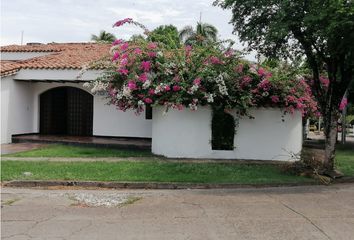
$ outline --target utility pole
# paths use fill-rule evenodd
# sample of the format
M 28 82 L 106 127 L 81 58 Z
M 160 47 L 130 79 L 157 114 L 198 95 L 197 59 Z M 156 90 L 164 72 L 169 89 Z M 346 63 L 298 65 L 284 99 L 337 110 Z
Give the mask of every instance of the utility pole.
M 22 29 L 21 34 L 21 45 L 23 45 L 23 39 L 24 31 Z
M 202 16 L 202 12 L 200 12 L 200 16 L 199 21 L 201 23 Z

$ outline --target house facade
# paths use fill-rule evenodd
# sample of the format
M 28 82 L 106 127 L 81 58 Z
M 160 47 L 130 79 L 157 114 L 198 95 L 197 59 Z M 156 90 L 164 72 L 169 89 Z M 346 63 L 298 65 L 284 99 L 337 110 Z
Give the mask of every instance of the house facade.
M 138 116 L 134 111 L 118 111 L 114 105 L 108 105 L 105 96 L 91 94 L 90 89 L 83 87 L 84 83 L 96 79 L 102 72 L 104 66 L 89 64 L 110 58 L 109 53 L 110 45 L 90 43 L 73 43 L 59 44 L 52 44 L 34 44 L 22 46 L 14 45 L 1 47 L 1 143 L 10 143 L 13 136 L 24 134 L 38 134 L 55 135 L 148 138 L 152 139 L 152 152 L 162 156 L 177 158 L 247 159 L 258 160 L 293 160 L 293 156 L 301 151 L 302 145 L 302 117 L 300 112 L 284 116 L 281 109 L 252 109 L 253 119 L 238 119 L 238 124 L 231 149 L 213 149 L 211 142 L 212 136 L 211 124 L 212 112 L 209 107 L 202 107 L 195 111 L 188 109 L 181 111 L 171 109 L 165 115 L 163 107 L 153 107 L 153 117 L 146 111 Z M 80 74 L 80 71 L 88 65 L 92 66 Z M 233 114 L 237 120 L 236 110 Z
M 151 138 L 151 119 L 147 119 L 145 115 L 137 115 L 131 111 L 124 112 L 116 110 L 114 106 L 108 105 L 104 96 L 92 95 L 89 89 L 82 87 L 85 82 L 96 79 L 102 71 L 99 67 L 87 69 L 79 79 L 78 77 L 80 70 L 89 63 L 105 58 L 109 52 L 110 44 L 78 43 L 54 44 L 39 44 L 19 46 L 15 45 L 1 47 L 1 143 L 10 143 L 13 135 L 22 134 L 50 134 L 82 136 L 109 136 Z

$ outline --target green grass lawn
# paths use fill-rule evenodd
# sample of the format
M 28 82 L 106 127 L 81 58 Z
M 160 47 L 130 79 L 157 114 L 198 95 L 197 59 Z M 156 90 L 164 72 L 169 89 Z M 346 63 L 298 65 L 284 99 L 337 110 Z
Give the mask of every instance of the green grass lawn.
M 112 157 L 143 157 L 152 156 L 151 152 L 149 151 L 122 150 L 107 148 L 80 147 L 78 146 L 61 145 L 57 144 L 58 145 L 49 145 L 41 148 L 28 151 L 11 154 L 3 155 L 5 157 L 80 157 L 85 158 Z
M 353 176 L 354 178 L 354 149 L 353 145 L 341 146 L 340 145 L 337 147 L 336 154 L 336 165 L 339 170 L 347 176 Z
M 16 180 L 70 180 L 115 181 L 133 181 L 174 182 L 207 183 L 232 183 L 251 184 L 284 183 L 310 182 L 315 180 L 308 178 L 291 175 L 283 172 L 278 165 L 264 164 L 259 165 L 251 164 L 229 163 L 183 163 L 160 161 L 159 160 L 153 161 L 149 160 L 140 162 L 130 162 L 126 161 L 120 162 L 58 162 L 36 161 L 5 161 L 1 163 L 1 181 Z M 50 145 L 52 146 L 26 152 L 8 155 L 5 156 L 24 157 L 89 157 L 93 158 L 98 157 L 143 157 L 152 156 L 150 152 L 107 149 L 57 145 Z M 354 176 L 354 149 L 351 147 L 339 146 L 337 151 L 336 162 L 338 168 L 347 176 Z M 24 177 L 23 172 L 30 172 L 34 175 Z
M 122 162 L 57 162 L 3 161 L 2 164 L 1 175 L 2 181 L 13 180 L 27 180 L 31 179 L 44 180 L 84 180 L 107 181 L 139 181 L 166 182 L 212 183 L 241 183 L 245 184 L 264 183 L 282 183 L 309 182 L 313 181 L 312 179 L 285 174 L 277 165 L 252 165 L 232 163 L 182 163 L 155 161 L 137 162 L 130 162 L 126 161 Z M 34 174 L 28 177 L 24 176 L 22 172 L 30 172 Z

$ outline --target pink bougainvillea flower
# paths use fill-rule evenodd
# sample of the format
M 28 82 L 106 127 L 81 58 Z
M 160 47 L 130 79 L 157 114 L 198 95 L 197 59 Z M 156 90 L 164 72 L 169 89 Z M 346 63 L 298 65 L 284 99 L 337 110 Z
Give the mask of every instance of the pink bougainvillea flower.
M 127 75 L 129 73 L 128 69 L 122 68 L 118 70 L 118 72 L 124 75 Z
M 210 57 L 210 62 L 213 64 L 222 64 L 222 62 L 218 57 L 214 56 Z
M 277 96 L 271 96 L 271 101 L 274 103 L 278 103 L 279 101 L 279 97 Z
M 290 106 L 286 109 L 288 109 L 288 113 L 289 112 L 292 114 L 294 114 L 295 110 L 296 109 L 292 106 Z
M 147 79 L 147 75 L 148 74 L 144 73 L 139 76 L 139 79 L 141 82 L 145 82 L 148 78 Z
M 235 51 L 233 49 L 229 49 L 224 53 L 225 57 L 229 57 L 233 56 Z
M 341 101 L 340 105 L 339 106 L 339 110 L 341 110 L 341 111 L 346 107 L 348 103 L 348 99 L 344 97 Z
M 137 86 L 135 82 L 131 80 L 132 81 L 129 81 L 127 85 L 130 90 L 136 90 L 137 88 Z
M 150 104 L 154 101 L 150 98 L 145 98 L 144 101 L 145 103 Z
M 235 68 L 234 70 L 239 73 L 242 73 L 243 71 L 244 65 L 242 64 L 238 64 Z
M 175 107 L 176 108 L 181 111 L 182 109 L 183 111 L 183 107 L 184 108 L 182 104 L 176 104 Z
M 264 90 L 264 91 L 268 91 L 271 87 L 270 81 L 266 79 L 262 80 L 258 85 L 258 87 Z
M 257 72 L 259 76 L 261 76 L 265 75 L 266 72 L 264 68 L 260 67 Z
M 129 45 L 130 44 L 126 42 L 124 43 L 120 46 L 120 48 L 123 52 L 124 51 L 128 49 Z
M 329 85 L 329 79 L 325 77 L 322 76 L 321 75 L 319 79 L 321 83 L 324 87 L 328 87 Z
M 133 19 L 131 18 L 127 18 L 120 20 L 116 22 L 113 26 L 114 27 L 119 27 L 125 24 L 125 23 L 129 23 L 133 22 Z
M 174 89 L 172 90 L 176 92 L 182 89 L 181 88 L 181 87 L 177 85 L 174 85 L 172 89 Z
M 299 109 L 303 109 L 305 106 L 303 103 L 299 102 L 296 103 L 296 108 Z
M 190 45 L 186 45 L 185 48 L 186 56 L 190 56 L 192 50 L 192 46 Z
M 256 94 L 260 93 L 258 92 L 260 91 L 256 88 L 254 89 L 253 90 L 252 88 L 251 93 Z
M 112 61 L 116 61 L 120 56 L 119 52 L 115 52 L 112 58 Z
M 190 51 L 192 50 L 192 46 L 190 45 L 186 45 L 185 48 L 185 50 L 189 52 Z
M 155 90 L 153 89 L 149 89 L 148 93 L 150 94 L 148 95 L 154 95 L 155 94 Z
M 292 96 L 287 96 L 286 99 L 286 101 L 293 103 L 296 103 L 296 99 L 297 101 L 296 97 Z
M 157 55 L 157 53 L 155 52 L 148 52 L 148 56 L 152 58 L 156 57 Z
M 198 78 L 196 78 L 193 82 L 194 85 L 198 85 L 198 87 L 201 83 L 201 79 L 202 80 L 199 76 Z
M 241 81 L 241 87 L 244 87 L 248 85 L 252 82 L 252 78 L 251 77 L 246 75 L 246 76 L 243 77 Z
M 170 91 L 171 89 L 169 85 L 166 85 L 164 88 L 165 91 Z
M 135 53 L 133 54 L 141 55 L 142 54 L 142 50 L 139 48 L 135 48 L 133 52 Z
M 151 42 L 147 45 L 148 49 L 156 49 L 157 47 L 157 43 L 153 42 Z
M 124 59 L 124 58 L 128 58 L 130 56 L 126 53 L 122 54 L 121 58 Z
M 180 82 L 181 80 L 179 76 L 177 75 L 172 79 L 176 82 Z
M 118 40 L 114 40 L 112 44 L 112 46 L 118 45 L 124 42 L 123 41 L 122 39 L 116 39 Z
M 140 70 L 141 69 L 146 72 L 150 71 L 151 65 L 150 61 L 142 61 L 140 66 Z
M 110 87 L 108 91 L 109 95 L 112 96 L 116 96 L 116 95 L 118 91 L 114 88 Z
M 128 63 L 128 59 L 126 58 L 122 58 L 121 62 L 120 63 L 122 67 L 127 65 Z

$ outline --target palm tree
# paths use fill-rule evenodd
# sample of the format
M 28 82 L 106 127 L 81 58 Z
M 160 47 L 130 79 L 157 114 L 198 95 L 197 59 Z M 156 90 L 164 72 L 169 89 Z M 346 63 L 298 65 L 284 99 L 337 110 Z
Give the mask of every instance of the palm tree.
M 180 40 L 186 44 L 190 45 L 194 44 L 198 44 L 203 45 L 209 42 L 213 42 L 217 41 L 217 35 L 218 31 L 215 26 L 212 25 L 207 23 L 197 22 L 197 26 L 194 30 L 192 26 L 187 26 L 182 29 L 179 33 Z
M 101 31 L 100 32 L 98 36 L 93 34 L 91 36 L 91 40 L 99 43 L 110 43 L 117 39 L 116 38 L 112 33 L 107 32 L 103 30 Z

